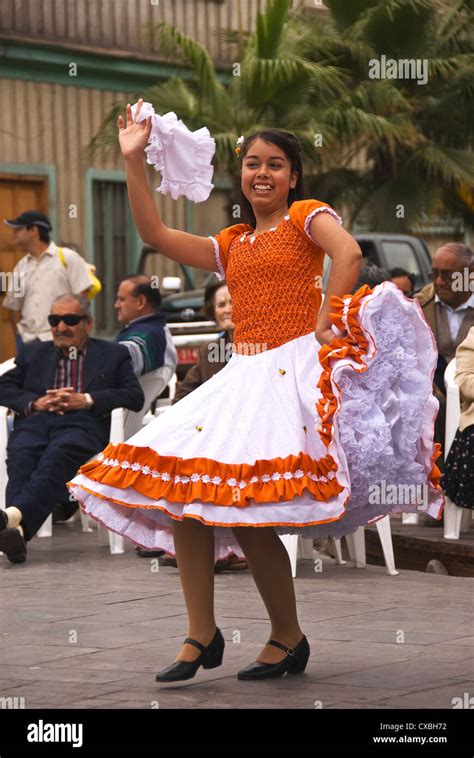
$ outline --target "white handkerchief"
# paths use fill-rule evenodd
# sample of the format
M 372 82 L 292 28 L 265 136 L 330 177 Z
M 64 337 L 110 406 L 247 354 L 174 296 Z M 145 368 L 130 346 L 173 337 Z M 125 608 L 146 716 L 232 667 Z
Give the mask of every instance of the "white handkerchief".
M 191 132 L 181 119 L 179 121 L 174 111 L 161 116 L 155 113 L 151 103 L 143 102 L 139 116 L 140 122 L 150 116 L 152 117 L 152 127 L 148 144 L 145 149 L 147 160 L 162 176 L 162 182 L 156 190 L 164 194 L 169 192 L 174 200 L 183 195 L 194 202 L 201 202 L 207 200 L 214 186 L 211 182 L 214 168 L 211 163 L 215 150 L 215 142 L 206 126 Z M 135 103 L 132 107 L 132 117 L 134 117 L 137 106 Z

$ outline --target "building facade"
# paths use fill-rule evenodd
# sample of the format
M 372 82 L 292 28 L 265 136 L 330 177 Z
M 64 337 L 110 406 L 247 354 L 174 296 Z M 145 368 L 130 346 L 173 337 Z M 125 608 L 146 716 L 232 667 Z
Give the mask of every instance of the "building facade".
M 227 76 L 235 54 L 231 45 L 218 34 L 219 29 L 253 29 L 257 13 L 264 9 L 264 0 L 20 0 L 2 0 L 0 7 L 0 96 L 2 104 L 0 135 L 0 218 L 11 218 L 28 209 L 38 209 L 48 214 L 53 224 L 53 240 L 77 250 L 88 261 L 95 264 L 104 289 L 94 303 L 96 335 L 111 336 L 116 330 L 113 307 L 117 284 L 123 276 L 137 270 L 143 245 L 130 216 L 123 165 L 118 149 L 100 150 L 91 158 L 85 150 L 110 109 L 120 103 L 133 102 L 149 86 L 166 79 L 175 72 L 174 64 L 156 50 L 149 32 L 150 23 L 166 21 L 205 45 L 214 59 L 220 75 Z M 199 234 L 209 234 L 227 223 L 226 207 L 229 179 L 214 177 L 216 189 L 206 203 L 196 204 L 156 193 L 156 203 L 168 225 Z M 22 253 L 12 246 L 10 230 L 0 223 L 0 272 L 10 272 Z M 14 341 L 6 309 L 1 309 L 0 331 L 0 362 L 14 355 Z M 161 258 L 159 276 L 182 274 L 173 261 Z M 160 176 L 150 169 L 150 184 L 158 186 Z

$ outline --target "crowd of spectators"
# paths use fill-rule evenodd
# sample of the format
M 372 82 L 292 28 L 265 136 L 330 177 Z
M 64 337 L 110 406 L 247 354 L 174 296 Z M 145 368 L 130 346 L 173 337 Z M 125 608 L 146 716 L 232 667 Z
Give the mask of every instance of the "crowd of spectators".
M 51 225 L 47 216 L 34 210 L 4 222 L 12 229 L 13 242 L 26 253 L 15 267 L 4 302 L 15 337 L 17 354 L 14 367 L 0 377 L 0 404 L 15 412 L 7 447 L 6 510 L 0 512 L 0 549 L 13 564 L 26 561 L 27 544 L 53 511 L 57 521 L 69 519 L 77 508 L 65 485 L 82 465 L 108 445 L 111 412 L 116 407 L 140 411 L 145 401 L 138 377 L 166 366 L 175 371 L 177 356 L 170 332 L 160 311 L 161 294 L 151 278 L 141 274 L 127 276 L 119 283 L 115 304 L 119 330 L 112 341 L 91 337 L 94 324 L 89 302 L 95 293 L 91 268 L 78 253 L 66 247 L 58 247 L 50 238 Z M 444 445 L 446 410 L 445 369 L 454 356 L 458 360 L 456 379 L 460 387 L 462 406 L 461 424 L 446 463 L 443 484 L 453 502 L 461 507 L 474 508 L 474 287 L 474 263 L 472 251 L 464 244 L 451 242 L 440 247 L 433 256 L 431 282 L 415 293 L 415 275 L 401 268 L 382 269 L 370 264 L 364 265 L 353 291 L 366 284 L 372 287 L 391 280 L 407 297 L 416 298 L 433 333 L 439 356 L 432 386 L 440 406 L 435 428 L 435 439 Z M 232 353 L 233 330 L 231 297 L 224 281 L 208 287 L 205 293 L 205 311 L 220 329 L 217 339 L 201 347 L 197 362 L 178 385 L 173 402 L 177 402 L 224 368 Z M 245 569 L 248 565 L 233 555 L 216 564 L 216 571 Z M 137 554 L 143 557 L 158 555 L 162 565 L 177 565 L 173 555 L 136 548 Z

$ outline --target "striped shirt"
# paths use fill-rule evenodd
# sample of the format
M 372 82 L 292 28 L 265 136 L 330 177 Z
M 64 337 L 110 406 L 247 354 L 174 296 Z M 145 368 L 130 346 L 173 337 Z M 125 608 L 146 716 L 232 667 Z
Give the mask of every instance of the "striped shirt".
M 75 393 L 82 393 L 84 385 L 84 376 L 85 358 L 87 351 L 86 345 L 83 350 L 77 352 L 77 359 L 72 359 L 64 355 L 60 348 L 57 349 L 58 357 L 54 381 L 53 384 L 53 389 L 58 389 L 66 387 L 73 387 Z

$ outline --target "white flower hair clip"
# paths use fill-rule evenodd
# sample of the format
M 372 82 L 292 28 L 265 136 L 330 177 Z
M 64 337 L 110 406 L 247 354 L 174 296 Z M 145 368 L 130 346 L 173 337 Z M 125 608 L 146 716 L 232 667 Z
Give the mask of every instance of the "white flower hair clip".
M 245 140 L 245 139 L 244 135 L 241 135 L 237 140 L 235 150 L 236 154 L 239 155 L 241 151 L 241 147 Z

